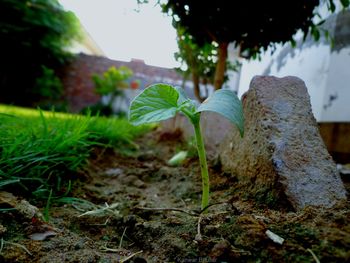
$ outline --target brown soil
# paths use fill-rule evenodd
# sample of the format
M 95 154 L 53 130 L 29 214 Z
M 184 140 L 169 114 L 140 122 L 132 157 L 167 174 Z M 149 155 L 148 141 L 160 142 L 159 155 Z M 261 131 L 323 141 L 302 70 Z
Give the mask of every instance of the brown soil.
M 39 218 L 28 219 L 15 210 L 0 213 L 1 262 L 132 262 L 137 263 L 150 262 L 350 262 L 350 202 L 331 210 L 324 210 L 309 208 L 297 213 L 282 208 L 270 209 L 256 200 L 248 200 L 246 194 L 240 191 L 234 176 L 223 173 L 215 159 L 209 160 L 211 181 L 211 206 L 206 213 L 199 214 L 201 190 L 201 181 L 198 163 L 195 157 L 187 159 L 182 166 L 172 167 L 167 165 L 167 160 L 180 150 L 189 148 L 178 132 L 172 134 L 155 131 L 140 139 L 137 143 L 140 147 L 138 151 L 121 153 L 113 150 L 96 149 L 87 168 L 82 173 L 85 179 L 75 183 L 71 195 L 90 202 L 59 205 L 54 203 L 50 210 L 50 220 L 46 224 Z M 266 233 L 267 229 L 284 239 L 282 244 L 272 240 Z M 175 208 L 180 210 L 163 210 L 159 208 Z M 34 240 L 34 236 L 44 239 L 40 241 Z M 344 179 L 348 190 L 350 183 Z

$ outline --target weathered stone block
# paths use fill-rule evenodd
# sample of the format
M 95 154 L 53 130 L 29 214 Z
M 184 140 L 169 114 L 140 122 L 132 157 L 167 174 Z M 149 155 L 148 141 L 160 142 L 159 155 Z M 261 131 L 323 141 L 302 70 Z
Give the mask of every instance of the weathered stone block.
M 336 165 L 329 154 L 320 135 L 316 121 L 311 110 L 310 99 L 304 82 L 298 78 L 294 77 L 279 78 L 268 76 L 258 76 L 253 78 L 248 91 L 242 98 L 245 118 L 245 134 L 243 140 L 235 129 L 221 144 L 221 161 L 225 170 L 237 175 L 240 182 L 249 186 L 250 191 L 267 199 L 275 198 L 275 200 L 286 201 L 296 210 L 309 206 L 333 207 L 338 201 L 346 200 L 346 191 L 340 177 L 337 172 Z

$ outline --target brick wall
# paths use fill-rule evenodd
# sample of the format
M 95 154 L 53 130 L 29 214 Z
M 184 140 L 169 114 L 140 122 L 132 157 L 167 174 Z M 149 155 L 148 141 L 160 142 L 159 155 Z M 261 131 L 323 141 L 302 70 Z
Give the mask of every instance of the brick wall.
M 85 107 L 93 105 L 101 99 L 94 91 L 94 85 L 91 79 L 93 74 L 100 74 L 108 70 L 111 66 L 115 66 L 117 68 L 123 65 L 129 67 L 135 73 L 132 79 L 136 79 L 140 81 L 140 90 L 149 85 L 160 82 L 176 85 L 181 85 L 182 77 L 175 71 L 176 70 L 146 65 L 142 60 L 133 60 L 130 62 L 126 62 L 111 60 L 105 57 L 86 55 L 81 53 L 61 70 L 60 74 L 65 90 L 65 97 L 68 103 L 69 110 L 73 112 L 78 112 Z

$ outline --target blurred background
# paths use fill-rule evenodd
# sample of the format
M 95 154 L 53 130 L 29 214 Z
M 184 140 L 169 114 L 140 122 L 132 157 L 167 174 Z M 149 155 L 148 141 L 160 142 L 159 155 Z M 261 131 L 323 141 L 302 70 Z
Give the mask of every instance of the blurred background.
M 320 126 L 321 133 L 330 151 L 340 160 L 348 158 L 350 150 L 349 134 L 350 108 L 348 101 L 350 97 L 350 76 L 349 72 L 350 56 L 350 14 L 347 1 L 312 1 L 300 9 L 298 15 L 283 13 L 277 3 L 273 9 L 267 5 L 254 9 L 245 4 L 239 4 L 239 8 L 248 12 L 239 13 L 229 8 L 212 8 L 209 2 L 202 3 L 201 7 L 188 1 L 124 0 L 20 0 L 2 0 L 0 4 L 0 38 L 2 50 L 0 76 L 0 103 L 83 114 L 87 112 L 110 116 L 126 116 L 130 101 L 141 91 L 150 84 L 161 82 L 183 87 L 192 99 L 203 101 L 217 88 L 229 88 L 240 96 L 246 91 L 253 76 L 258 75 L 273 75 L 279 77 L 291 75 L 304 79 L 310 95 L 313 113 Z M 205 36 L 196 22 L 195 17 L 219 17 L 215 22 L 200 21 L 212 33 Z M 269 16 L 265 26 L 262 15 L 265 11 Z M 247 26 L 252 21 L 256 21 L 253 26 Z M 219 2 L 218 6 L 226 4 Z

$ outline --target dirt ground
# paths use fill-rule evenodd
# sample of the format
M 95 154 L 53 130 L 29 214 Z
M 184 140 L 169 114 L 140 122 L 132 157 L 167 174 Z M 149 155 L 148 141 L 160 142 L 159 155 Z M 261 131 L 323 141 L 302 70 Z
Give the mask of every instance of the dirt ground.
M 167 162 L 177 151 L 191 148 L 188 143 L 183 141 L 180 133 L 176 132 L 171 134 L 156 130 L 137 140 L 140 149 L 132 151 L 123 151 L 95 149 L 87 168 L 80 172 L 81 179 L 73 184 L 72 196 L 86 201 L 61 204 L 54 203 L 49 211 L 50 219 L 47 224 L 38 216 L 31 218 L 15 209 L 0 213 L 0 262 L 132 262 L 136 263 L 173 262 L 350 262 L 350 202 L 330 210 L 307 208 L 303 211 L 296 213 L 285 208 L 271 209 L 255 200 L 249 199 L 239 188 L 234 176 L 222 172 L 215 158 L 209 160 L 211 188 L 211 205 L 205 213 L 200 213 L 201 180 L 198 162 L 195 156 L 189 158 L 179 167 L 168 166 Z M 342 177 L 349 192 L 350 180 Z

